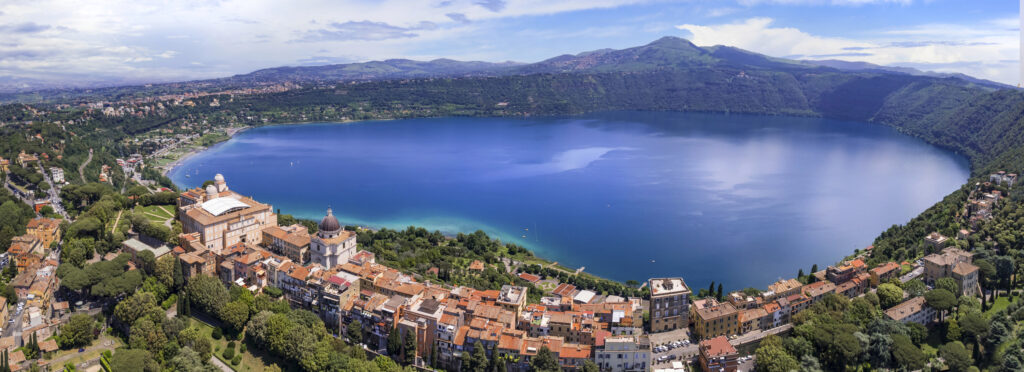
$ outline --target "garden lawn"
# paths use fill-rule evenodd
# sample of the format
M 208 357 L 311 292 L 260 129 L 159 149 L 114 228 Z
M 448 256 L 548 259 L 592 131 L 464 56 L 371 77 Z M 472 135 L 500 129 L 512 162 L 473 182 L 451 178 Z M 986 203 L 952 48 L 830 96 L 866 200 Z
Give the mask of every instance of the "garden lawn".
M 990 318 L 994 313 L 1004 309 L 1008 307 L 1010 303 L 1009 298 L 1005 296 L 1000 296 L 1002 297 L 997 297 L 995 302 L 984 314 L 985 316 Z
M 213 355 L 238 372 L 262 372 L 268 364 L 276 364 L 284 370 L 289 370 L 279 359 L 271 356 L 262 351 L 249 345 L 248 349 L 244 353 L 240 352 L 241 346 L 245 340 L 236 340 L 236 344 L 235 349 L 236 355 L 242 355 L 242 360 L 240 364 L 236 366 L 231 364 L 231 360 L 226 360 L 221 356 L 229 341 L 224 337 L 218 340 L 213 340 L 212 335 L 213 327 L 206 323 L 191 317 L 189 319 L 192 326 L 198 327 L 203 335 L 211 340 L 211 344 L 214 350 Z

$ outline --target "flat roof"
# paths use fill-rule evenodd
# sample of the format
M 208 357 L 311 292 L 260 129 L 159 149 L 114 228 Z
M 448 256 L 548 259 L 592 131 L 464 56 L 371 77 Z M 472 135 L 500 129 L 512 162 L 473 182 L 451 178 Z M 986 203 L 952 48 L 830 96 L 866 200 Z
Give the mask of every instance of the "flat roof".
M 207 212 L 215 216 L 219 216 L 232 211 L 249 208 L 249 205 L 233 198 L 227 197 L 220 197 L 202 203 L 201 206 Z
M 158 258 L 169 253 L 170 253 L 170 249 L 166 245 L 162 245 L 159 247 L 154 248 L 134 238 L 129 239 L 124 241 L 123 245 L 136 252 L 146 251 L 150 251 Z
M 649 280 L 649 284 L 652 295 L 659 296 L 657 295 L 676 294 L 689 293 L 689 290 L 682 278 L 678 277 L 672 278 L 653 278 Z

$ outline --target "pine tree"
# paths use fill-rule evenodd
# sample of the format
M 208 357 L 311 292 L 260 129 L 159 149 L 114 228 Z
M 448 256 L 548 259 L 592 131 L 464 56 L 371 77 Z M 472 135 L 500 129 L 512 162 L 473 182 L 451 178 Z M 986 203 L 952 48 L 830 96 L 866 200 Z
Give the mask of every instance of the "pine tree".
M 438 354 L 438 349 L 436 343 L 433 346 L 430 356 L 430 366 L 436 369 L 437 367 L 438 357 L 437 352 Z

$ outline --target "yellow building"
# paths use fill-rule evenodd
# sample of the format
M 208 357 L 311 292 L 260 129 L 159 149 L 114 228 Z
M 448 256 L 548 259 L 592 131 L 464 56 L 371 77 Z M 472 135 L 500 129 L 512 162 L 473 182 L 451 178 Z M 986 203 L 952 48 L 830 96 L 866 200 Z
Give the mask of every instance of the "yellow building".
M 26 227 L 27 234 L 35 236 L 42 244 L 43 248 L 49 248 L 53 242 L 61 240 L 60 224 L 61 220 L 57 219 L 40 217 L 30 220 Z
M 225 247 L 240 243 L 260 244 L 263 238 L 262 229 L 272 226 L 277 226 L 277 215 L 273 213 L 271 205 L 260 203 L 248 197 L 242 196 L 229 190 L 222 175 L 216 174 L 215 185 L 208 186 L 205 190 L 198 188 L 183 192 L 178 199 L 179 216 L 184 234 L 198 233 L 200 242 L 203 247 L 219 255 Z
M 694 309 L 694 326 L 695 338 L 700 340 L 713 338 L 720 336 L 728 336 L 740 333 L 740 327 L 738 317 L 739 311 L 731 304 L 727 302 Z
M 310 261 L 310 255 L 309 251 L 311 238 L 306 227 L 300 224 L 293 224 L 295 225 L 282 227 L 276 226 L 271 226 L 263 229 L 262 245 L 273 252 L 283 255 L 293 261 L 301 264 L 305 264 Z

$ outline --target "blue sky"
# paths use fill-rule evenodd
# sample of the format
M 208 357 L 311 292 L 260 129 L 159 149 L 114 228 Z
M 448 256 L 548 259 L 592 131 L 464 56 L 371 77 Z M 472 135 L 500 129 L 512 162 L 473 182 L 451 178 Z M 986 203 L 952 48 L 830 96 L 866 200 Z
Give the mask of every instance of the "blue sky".
M 293 1 L 261 0 L 95 1 L 86 6 L 71 0 L 10 0 L 0 3 L 0 79 L 27 79 L 84 82 L 155 82 L 226 76 L 268 67 L 353 62 L 393 58 L 430 59 L 443 57 L 466 60 L 533 62 L 559 55 L 604 48 L 623 48 L 645 44 L 663 36 L 685 37 L 700 45 L 726 44 L 774 56 L 805 59 L 844 59 L 946 72 L 959 72 L 1010 84 L 1018 83 L 1018 3 L 1012 1 L 916 0 L 700 0 L 678 1 L 638 0 L 435 0 L 420 1 L 370 0 L 311 0 Z

